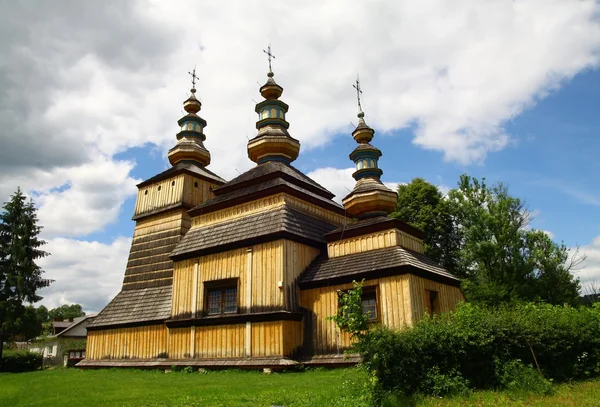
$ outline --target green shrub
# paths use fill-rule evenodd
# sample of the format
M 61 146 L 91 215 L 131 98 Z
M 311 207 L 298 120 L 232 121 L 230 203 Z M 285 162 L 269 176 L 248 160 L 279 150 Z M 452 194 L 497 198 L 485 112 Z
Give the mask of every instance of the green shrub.
M 42 357 L 40 354 L 26 351 L 20 352 L 11 352 L 4 354 L 0 361 L 0 372 L 17 373 L 37 370 L 42 367 Z
M 522 361 L 517 359 L 503 363 L 498 361 L 496 369 L 499 381 L 502 387 L 510 392 L 518 394 L 531 393 L 542 395 L 551 395 L 553 391 L 552 383 L 546 379 L 531 365 L 524 365 Z
M 430 395 L 461 393 L 467 388 L 480 389 L 493 389 L 512 388 L 516 391 L 522 384 L 523 390 L 545 393 L 550 381 L 560 382 L 600 376 L 600 306 L 589 308 L 576 308 L 538 304 L 519 304 L 493 310 L 463 303 L 455 312 L 422 320 L 410 329 L 395 331 L 383 328 L 374 329 L 362 336 L 356 345 L 356 350 L 362 354 L 364 366 L 376 377 L 379 392 L 400 392 L 408 396 L 418 393 Z M 532 367 L 537 365 L 541 369 L 543 377 Z

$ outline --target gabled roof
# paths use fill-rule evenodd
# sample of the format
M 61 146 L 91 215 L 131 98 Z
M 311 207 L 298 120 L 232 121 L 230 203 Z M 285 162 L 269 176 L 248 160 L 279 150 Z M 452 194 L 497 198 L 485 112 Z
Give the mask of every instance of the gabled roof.
M 238 247 L 245 247 L 259 242 L 281 238 L 287 238 L 313 245 L 325 245 L 324 234 L 336 228 L 336 226 L 297 210 L 285 206 L 275 210 L 261 212 L 204 227 L 191 228 L 171 254 L 171 258 L 178 260 L 189 257 L 228 250 Z
M 292 166 L 283 162 L 273 161 L 269 161 L 258 165 L 235 178 L 213 191 L 216 196 L 222 195 L 237 189 L 243 188 L 277 178 L 282 178 L 295 185 L 331 200 L 335 195 L 319 184 Z
M 183 173 L 187 173 L 193 176 L 205 179 L 211 182 L 219 184 L 224 184 L 226 181 L 220 177 L 204 167 L 201 167 L 193 163 L 187 162 L 178 162 L 176 165 L 138 184 L 137 187 L 140 188 L 158 181 Z
M 197 206 L 189 211 L 190 216 L 196 216 L 250 201 L 281 192 L 286 192 L 316 204 L 327 209 L 340 214 L 346 214 L 343 207 L 330 199 L 306 189 L 291 182 L 284 178 L 274 178 L 272 179 L 263 179 L 262 182 L 254 184 L 245 184 L 246 186 L 239 189 L 235 189 L 219 195 Z
M 434 280 L 442 281 L 447 284 L 458 285 L 460 280 L 425 255 L 407 250 L 399 246 L 385 248 L 331 258 L 323 256 L 314 261 L 302 275 L 300 281 L 300 288 L 308 288 L 346 283 L 355 280 L 379 278 L 387 276 L 408 273 L 419 275 Z
M 159 321 L 163 321 L 171 317 L 171 304 L 172 286 L 168 286 L 155 287 L 132 290 L 123 290 L 100 312 L 88 327 L 88 330 L 108 326 L 123 324 L 133 324 L 142 322 Z
M 95 318 L 97 315 L 95 312 L 94 314 L 84 315 L 86 316 L 78 317 L 73 319 L 73 322 L 70 322 L 70 324 L 66 329 L 55 335 L 55 337 L 68 336 L 69 336 L 67 333 L 85 321 Z

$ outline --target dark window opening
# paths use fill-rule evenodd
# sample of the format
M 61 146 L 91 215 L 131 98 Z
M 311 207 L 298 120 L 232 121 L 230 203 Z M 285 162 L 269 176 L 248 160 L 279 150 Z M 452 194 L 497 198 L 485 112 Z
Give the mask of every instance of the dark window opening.
M 426 290 L 427 294 L 428 304 L 428 308 L 430 316 L 432 316 L 435 314 L 440 314 L 438 292 L 436 291 L 430 290 Z
M 366 315 L 369 322 L 376 321 L 378 320 L 378 313 L 377 300 L 376 289 L 371 289 L 367 288 L 363 288 L 362 298 L 361 296 L 363 313 Z
M 194 188 L 198 188 L 198 182 L 196 182 L 198 181 L 194 182 Z
M 148 190 L 145 190 L 144 195 L 147 195 L 148 194 Z
M 172 181 L 171 184 L 171 186 L 175 186 L 175 181 Z
M 161 186 L 158 186 L 157 190 L 158 189 L 159 192 L 161 190 Z
M 205 283 L 207 287 L 206 290 L 206 309 L 208 315 L 217 315 L 237 313 L 237 279 L 232 280 L 224 280 L 222 281 Z

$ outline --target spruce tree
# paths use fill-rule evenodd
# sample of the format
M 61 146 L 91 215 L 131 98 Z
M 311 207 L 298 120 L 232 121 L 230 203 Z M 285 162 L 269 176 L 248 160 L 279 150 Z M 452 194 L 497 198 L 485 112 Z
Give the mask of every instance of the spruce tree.
M 36 264 L 36 260 L 49 254 L 40 249 L 46 242 L 38 238 L 41 228 L 37 223 L 36 209 L 32 201 L 27 202 L 25 196 L 19 188 L 9 201 L 4 204 L 3 209 L 0 213 L 0 359 L 2 355 L 4 329 L 8 322 L 11 322 L 24 312 L 23 302 L 33 303 L 43 298 L 36 294 L 38 289 L 50 285 L 53 281 L 42 278 L 44 271 Z

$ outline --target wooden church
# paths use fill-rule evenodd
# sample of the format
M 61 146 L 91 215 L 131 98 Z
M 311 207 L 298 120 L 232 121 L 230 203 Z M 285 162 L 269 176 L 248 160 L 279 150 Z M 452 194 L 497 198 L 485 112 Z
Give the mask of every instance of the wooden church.
M 300 142 L 289 135 L 286 114 L 289 106 L 280 99 L 283 89 L 276 82 L 270 68 L 267 82 L 259 89 L 264 100 L 257 104 L 257 136 L 248 141 L 248 157 L 257 165 L 229 182 L 209 170 L 211 155 L 204 145 L 206 121 L 197 115 L 201 108 L 194 86 L 183 105 L 187 114 L 178 121 L 177 143 L 167 154 L 172 167 L 139 184 L 134 216 L 136 227 L 121 290 L 88 327 L 87 358 L 78 365 L 82 367 L 125 366 L 142 367 L 182 365 L 204 367 L 283 367 L 301 362 L 309 364 L 339 364 L 357 361 L 342 354 L 351 344 L 350 337 L 327 318 L 337 312 L 339 290 L 351 289 L 353 280 L 364 281 L 363 308 L 372 322 L 399 329 L 415 323 L 425 315 L 454 309 L 464 299 L 458 279 L 423 254 L 422 232 L 387 215 L 396 208 L 397 194 L 382 184 L 378 160 L 382 152 L 371 144 L 375 131 L 366 124 L 359 100 L 358 125 L 352 134 L 358 145 L 349 155 L 356 166 L 356 186 L 343 200 L 343 206 L 332 200 L 333 194 L 292 166 L 300 151 Z

